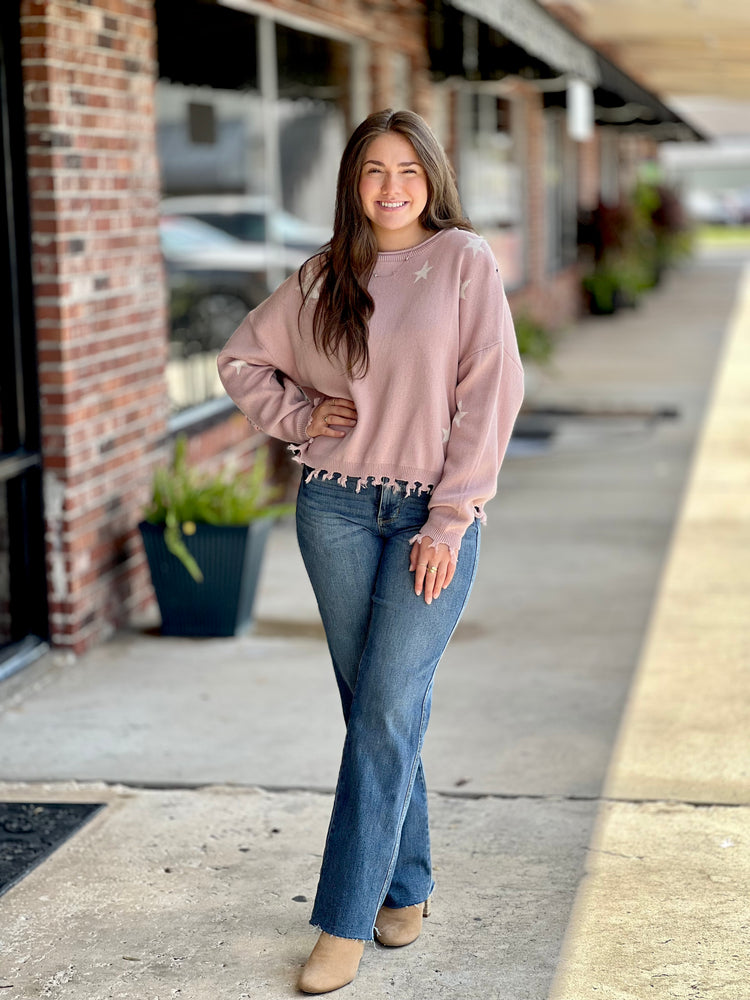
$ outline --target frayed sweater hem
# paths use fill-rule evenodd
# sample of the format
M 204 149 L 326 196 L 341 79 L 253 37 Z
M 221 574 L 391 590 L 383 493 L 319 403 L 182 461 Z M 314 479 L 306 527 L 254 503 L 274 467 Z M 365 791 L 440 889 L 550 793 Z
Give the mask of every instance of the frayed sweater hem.
M 336 462 L 326 463 L 326 467 L 311 466 L 298 445 L 290 445 L 289 449 L 295 462 L 303 466 L 306 470 L 305 483 L 317 478 L 323 481 L 330 481 L 337 477 L 340 485 L 345 487 L 351 477 L 357 480 L 356 493 L 371 486 L 383 486 L 395 490 L 405 490 L 406 494 L 430 495 L 440 477 L 440 473 L 406 466 L 400 467 L 364 462 L 361 465 L 349 462 Z

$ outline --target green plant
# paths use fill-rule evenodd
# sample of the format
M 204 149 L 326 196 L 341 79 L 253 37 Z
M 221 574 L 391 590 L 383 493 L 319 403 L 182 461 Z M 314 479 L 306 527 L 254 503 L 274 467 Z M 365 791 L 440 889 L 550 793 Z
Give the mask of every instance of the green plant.
M 551 355 L 553 347 L 553 342 L 548 330 L 535 320 L 525 313 L 515 318 L 514 324 L 519 350 L 522 356 L 541 363 L 548 361 Z
M 620 305 L 635 305 L 643 293 L 657 284 L 664 269 L 689 254 L 691 241 L 689 228 L 678 197 L 670 188 L 658 181 L 658 175 L 653 170 L 644 174 L 630 193 L 614 205 L 601 204 L 581 218 L 579 225 L 579 241 L 582 247 L 588 247 L 589 272 L 583 279 L 583 286 L 589 296 L 592 312 L 612 313 Z
M 616 273 L 604 263 L 599 262 L 592 273 L 584 277 L 583 286 L 591 298 L 592 311 L 601 314 L 606 314 L 614 312 L 616 305 L 616 296 L 620 286 Z
M 590 273 L 583 278 L 583 286 L 590 296 L 592 311 L 603 314 L 613 312 L 620 306 L 635 306 L 645 291 L 652 287 L 654 283 L 653 271 L 649 259 L 641 252 L 634 247 L 621 250 L 609 250 L 599 259 Z
M 152 498 L 144 513 L 145 520 L 152 524 L 163 524 L 165 544 L 170 552 L 181 561 L 196 582 L 202 582 L 204 576 L 183 539 L 195 533 L 197 522 L 218 525 L 246 525 L 259 518 L 282 516 L 294 510 L 294 505 L 277 501 L 284 488 L 269 483 L 267 448 L 259 449 L 250 472 L 235 474 L 225 469 L 217 474 L 208 474 L 190 467 L 187 461 L 187 438 L 183 434 L 176 439 L 172 465 L 156 469 L 154 474 Z

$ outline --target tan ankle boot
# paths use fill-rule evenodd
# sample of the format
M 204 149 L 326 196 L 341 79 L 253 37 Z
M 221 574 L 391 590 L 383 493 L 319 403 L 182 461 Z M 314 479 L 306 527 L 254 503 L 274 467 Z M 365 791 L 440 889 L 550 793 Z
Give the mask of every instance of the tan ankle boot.
M 356 976 L 364 948 L 364 941 L 337 937 L 322 932 L 303 969 L 298 982 L 299 989 L 308 994 L 321 994 L 336 990 L 352 982 Z
M 430 910 L 430 898 L 424 902 L 411 906 L 400 908 L 381 907 L 376 919 L 375 932 L 376 940 L 382 945 L 389 947 L 400 947 L 410 944 L 418 938 L 421 932 L 423 917 L 429 916 Z

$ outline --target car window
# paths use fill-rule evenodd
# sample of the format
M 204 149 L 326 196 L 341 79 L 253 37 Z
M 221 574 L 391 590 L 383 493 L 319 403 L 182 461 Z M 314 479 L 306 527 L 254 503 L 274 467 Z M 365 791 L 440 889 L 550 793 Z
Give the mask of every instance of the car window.
M 330 233 L 326 227 L 309 223 L 283 210 L 276 210 L 271 217 L 271 229 L 274 240 L 285 245 L 315 249 L 327 242 L 330 237 Z
M 227 233 L 196 219 L 172 216 L 163 216 L 160 221 L 160 234 L 162 250 L 166 254 L 179 254 L 194 253 L 214 247 L 231 246 L 236 246 L 237 240 Z
M 237 239 L 253 242 L 265 242 L 266 238 L 265 216 L 261 213 L 249 212 L 223 213 L 197 212 L 195 217 L 223 230 Z

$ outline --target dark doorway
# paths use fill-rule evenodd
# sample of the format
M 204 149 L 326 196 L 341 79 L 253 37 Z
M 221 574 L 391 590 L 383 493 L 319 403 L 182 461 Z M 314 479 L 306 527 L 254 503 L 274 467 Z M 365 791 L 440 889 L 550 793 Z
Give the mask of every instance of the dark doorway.
M 0 285 L 4 290 L 0 298 L 0 680 L 35 658 L 47 648 L 48 629 L 42 501 L 40 430 L 31 265 L 18 5 L 11 2 L 0 9 L 0 182 L 3 190 L 0 199 Z

